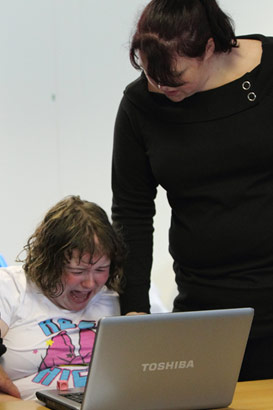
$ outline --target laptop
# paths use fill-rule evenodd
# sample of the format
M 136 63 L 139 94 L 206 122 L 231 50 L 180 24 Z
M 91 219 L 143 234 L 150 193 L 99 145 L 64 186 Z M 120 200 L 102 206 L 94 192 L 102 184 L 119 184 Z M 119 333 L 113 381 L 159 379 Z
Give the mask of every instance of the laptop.
M 90 363 L 88 377 L 81 404 L 71 399 L 74 388 L 66 391 L 50 390 L 36 392 L 36 397 L 50 409 L 67 410 L 188 410 L 226 407 L 231 403 L 238 378 L 254 312 L 253 308 L 238 308 L 234 309 L 171 313 L 160 313 L 147 315 L 104 317 L 99 321 L 92 359 Z

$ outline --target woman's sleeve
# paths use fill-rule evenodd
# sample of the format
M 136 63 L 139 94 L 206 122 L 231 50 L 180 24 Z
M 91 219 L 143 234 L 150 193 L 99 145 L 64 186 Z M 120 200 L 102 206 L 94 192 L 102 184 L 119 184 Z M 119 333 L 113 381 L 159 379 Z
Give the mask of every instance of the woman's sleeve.
M 6 351 L 6 347 L 3 343 L 3 340 L 0 336 L 0 358 Z
M 125 266 L 125 282 L 124 291 L 120 294 L 121 313 L 126 315 L 129 311 L 146 312 L 150 311 L 149 297 L 150 277 L 152 262 L 153 236 L 153 219 L 155 212 L 155 201 L 157 184 L 151 170 L 149 159 L 146 153 L 145 144 L 138 124 L 132 110 L 125 110 L 126 104 L 124 97 L 119 108 L 115 124 L 112 166 L 112 186 L 113 194 L 112 215 L 113 223 L 122 232 L 127 248 L 127 256 Z

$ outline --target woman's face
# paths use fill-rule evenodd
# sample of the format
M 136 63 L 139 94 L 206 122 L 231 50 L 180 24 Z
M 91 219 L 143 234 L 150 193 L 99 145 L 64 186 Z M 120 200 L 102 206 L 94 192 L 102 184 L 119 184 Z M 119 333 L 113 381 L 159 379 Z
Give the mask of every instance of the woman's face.
M 79 261 L 79 253 L 77 250 L 73 250 L 72 256 L 68 263 L 64 267 L 62 278 L 62 282 L 64 286 L 64 292 L 59 296 L 55 298 L 51 298 L 51 301 L 63 309 L 74 311 L 79 311 L 85 308 L 91 299 L 100 291 L 107 281 L 109 277 L 110 265 L 110 259 L 105 255 L 94 255 L 90 264 L 90 253 L 84 253 Z
M 207 83 L 210 77 L 210 57 L 213 55 L 209 49 L 202 58 L 194 58 L 177 56 L 175 62 L 173 69 L 174 76 L 179 85 L 175 87 L 166 86 L 163 84 L 157 84 L 147 73 L 147 63 L 144 55 L 140 51 L 140 61 L 149 84 L 149 91 L 158 92 L 165 95 L 169 99 L 174 102 L 179 102 L 192 95 L 198 92 L 204 91 L 207 87 Z

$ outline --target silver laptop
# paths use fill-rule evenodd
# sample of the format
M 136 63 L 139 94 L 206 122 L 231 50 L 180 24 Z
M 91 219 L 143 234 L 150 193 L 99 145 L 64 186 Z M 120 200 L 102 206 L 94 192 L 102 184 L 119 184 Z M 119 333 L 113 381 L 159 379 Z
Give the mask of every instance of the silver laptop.
M 107 317 L 100 320 L 86 386 L 84 391 L 82 405 L 71 399 L 75 389 L 64 391 L 51 390 L 36 392 L 37 397 L 50 409 L 91 410 L 162 410 L 203 409 L 225 407 L 231 403 L 239 373 L 254 313 L 252 308 L 172 313 L 165 313 L 137 316 L 129 316 Z

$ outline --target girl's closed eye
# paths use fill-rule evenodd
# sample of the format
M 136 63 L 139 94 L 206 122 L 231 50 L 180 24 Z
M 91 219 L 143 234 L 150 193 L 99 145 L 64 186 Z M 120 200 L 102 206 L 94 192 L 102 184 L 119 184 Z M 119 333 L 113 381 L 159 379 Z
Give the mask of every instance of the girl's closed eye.
M 101 273 L 108 271 L 110 267 L 110 265 L 105 266 L 99 267 L 98 267 L 95 269 L 97 273 L 98 272 L 103 272 Z
M 83 274 L 85 271 L 85 269 L 76 268 L 72 268 L 68 267 L 66 269 L 67 272 L 77 275 Z

